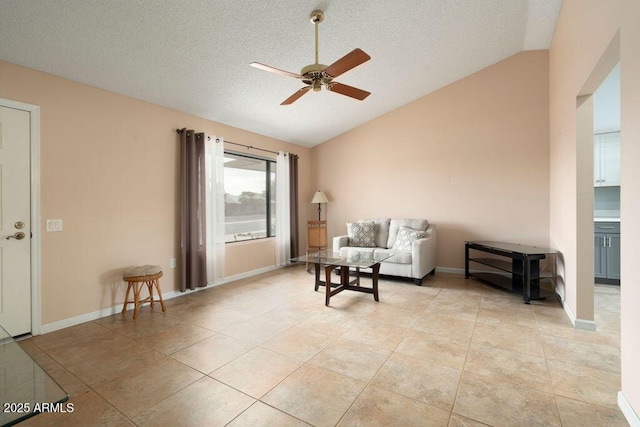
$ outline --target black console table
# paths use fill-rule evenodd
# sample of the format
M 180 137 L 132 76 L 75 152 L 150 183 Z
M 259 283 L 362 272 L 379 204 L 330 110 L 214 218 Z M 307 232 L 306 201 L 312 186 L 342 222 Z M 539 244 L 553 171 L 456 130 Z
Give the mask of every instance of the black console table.
M 556 274 L 540 271 L 540 260 L 545 259 L 547 255 L 554 255 L 558 252 L 552 249 L 501 242 L 481 241 L 469 242 L 465 243 L 465 278 L 473 276 L 490 283 L 523 294 L 524 302 L 528 304 L 531 300 L 545 299 L 540 294 L 540 280 L 553 278 Z M 469 266 L 470 262 L 492 267 L 493 271 L 470 271 Z M 470 250 L 500 256 L 496 257 L 470 256 Z

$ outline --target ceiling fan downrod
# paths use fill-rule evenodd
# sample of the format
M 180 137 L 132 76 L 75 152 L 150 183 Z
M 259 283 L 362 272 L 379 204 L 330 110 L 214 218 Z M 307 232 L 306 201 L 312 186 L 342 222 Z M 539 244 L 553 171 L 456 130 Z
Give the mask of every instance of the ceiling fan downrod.
M 324 20 L 324 13 L 319 10 L 315 10 L 311 13 L 310 18 L 311 22 L 315 24 L 315 64 L 319 64 L 319 55 L 318 53 L 319 49 L 319 23 Z

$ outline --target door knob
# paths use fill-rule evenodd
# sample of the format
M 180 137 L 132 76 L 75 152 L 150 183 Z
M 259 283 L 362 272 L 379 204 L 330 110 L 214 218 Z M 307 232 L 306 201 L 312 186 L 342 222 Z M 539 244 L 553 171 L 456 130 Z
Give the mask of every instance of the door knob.
M 25 238 L 25 233 L 21 232 L 17 232 L 13 235 L 8 236 L 7 235 L 6 240 L 14 239 L 21 240 Z

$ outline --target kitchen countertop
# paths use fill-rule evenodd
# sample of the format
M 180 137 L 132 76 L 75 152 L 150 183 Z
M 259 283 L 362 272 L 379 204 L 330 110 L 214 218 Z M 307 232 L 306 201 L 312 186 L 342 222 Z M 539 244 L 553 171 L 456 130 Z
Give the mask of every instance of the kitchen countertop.
M 618 217 L 595 217 L 594 220 L 594 222 L 620 222 L 620 218 Z

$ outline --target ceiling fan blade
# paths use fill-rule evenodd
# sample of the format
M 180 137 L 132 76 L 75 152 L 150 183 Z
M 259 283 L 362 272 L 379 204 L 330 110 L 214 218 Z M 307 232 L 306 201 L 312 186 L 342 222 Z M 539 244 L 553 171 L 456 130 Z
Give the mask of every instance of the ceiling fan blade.
M 360 100 L 363 100 L 370 95 L 370 92 L 366 91 L 347 85 L 335 82 L 333 82 L 327 87 L 330 91 L 334 92 L 350 97 Z
M 333 78 L 335 78 L 357 66 L 367 61 L 372 58 L 370 56 L 360 49 L 357 48 L 352 51 L 332 64 L 325 68 L 324 73 L 328 75 Z
M 300 89 L 280 104 L 281 105 L 289 105 L 291 104 L 307 93 L 311 87 L 312 86 L 307 86 Z
M 249 64 L 256 68 L 266 71 L 282 75 L 299 79 L 303 77 L 299 74 L 298 74 L 286 71 L 279 69 L 263 64 L 257 62 L 253 62 Z

